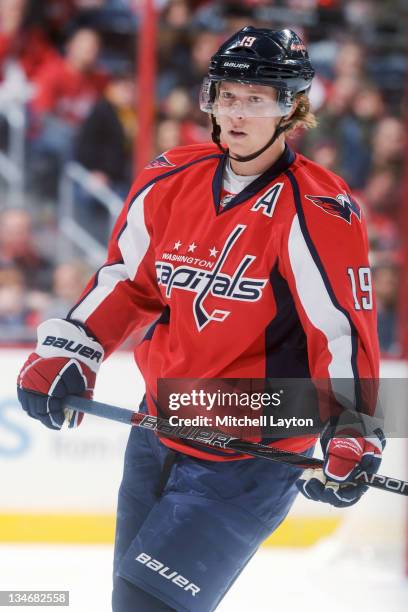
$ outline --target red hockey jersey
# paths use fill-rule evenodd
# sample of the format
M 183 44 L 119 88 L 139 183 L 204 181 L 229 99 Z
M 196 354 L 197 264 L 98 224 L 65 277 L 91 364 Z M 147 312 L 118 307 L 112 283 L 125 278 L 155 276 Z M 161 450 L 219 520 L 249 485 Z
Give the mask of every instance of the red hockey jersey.
M 146 167 L 134 184 L 113 232 L 107 260 L 88 285 L 79 302 L 67 317 L 81 322 L 104 347 L 108 356 L 135 329 L 151 326 L 135 352 L 136 360 L 145 379 L 148 411 L 156 415 L 157 379 L 162 378 L 220 378 L 311 377 L 319 379 L 353 379 L 357 385 L 360 378 L 378 378 L 379 358 L 375 309 L 367 254 L 368 245 L 364 221 L 348 187 L 342 179 L 286 147 L 278 161 L 237 195 L 223 198 L 222 183 L 226 158 L 213 144 L 178 147 L 160 156 Z M 301 452 L 313 443 L 313 437 L 308 436 L 279 440 L 275 446 Z M 198 457 L 219 460 L 219 456 L 179 442 L 163 439 L 168 446 Z

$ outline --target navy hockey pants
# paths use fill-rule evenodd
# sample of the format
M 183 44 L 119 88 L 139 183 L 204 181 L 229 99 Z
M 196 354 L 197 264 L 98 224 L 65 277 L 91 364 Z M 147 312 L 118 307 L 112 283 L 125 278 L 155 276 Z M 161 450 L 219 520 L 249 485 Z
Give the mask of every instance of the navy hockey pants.
M 155 612 L 161 610 L 175 610 L 179 612 L 210 612 L 216 607 L 260 545 L 278 526 L 286 516 L 297 494 L 294 484 L 301 471 L 295 468 L 261 459 L 226 462 L 203 461 L 178 453 L 163 489 L 162 484 L 162 473 L 169 451 L 152 432 L 134 427 L 131 431 L 126 451 L 123 478 L 119 491 L 115 545 L 113 607 L 113 612 Z

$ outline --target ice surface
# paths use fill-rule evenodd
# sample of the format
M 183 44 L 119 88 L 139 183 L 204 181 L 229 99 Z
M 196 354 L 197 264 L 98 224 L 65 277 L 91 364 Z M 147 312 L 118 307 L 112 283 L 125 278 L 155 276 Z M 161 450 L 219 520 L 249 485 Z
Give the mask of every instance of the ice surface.
M 218 612 L 299 612 L 338 612 L 362 607 L 373 612 L 405 612 L 408 608 L 408 580 L 392 565 L 386 565 L 378 559 L 363 555 L 359 556 L 345 554 L 338 542 L 329 540 L 312 548 L 304 549 L 262 549 L 249 564 L 218 608 Z M 71 612 L 110 612 L 111 568 L 112 548 L 108 546 L 4 545 L 0 546 L 0 589 L 5 590 L 70 590 L 70 608 L 57 608 Z M 56 609 L 48 607 L 34 607 L 37 611 Z

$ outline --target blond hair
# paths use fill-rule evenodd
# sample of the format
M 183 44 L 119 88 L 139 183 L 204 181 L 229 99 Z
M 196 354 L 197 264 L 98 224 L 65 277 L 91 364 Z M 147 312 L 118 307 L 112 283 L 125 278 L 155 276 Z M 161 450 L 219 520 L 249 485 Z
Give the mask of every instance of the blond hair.
M 303 129 L 310 129 L 316 127 L 318 123 L 316 117 L 311 109 L 310 101 L 308 95 L 304 93 L 299 93 L 295 99 L 297 104 L 294 113 L 290 116 L 289 121 L 290 126 L 287 131 L 287 135 L 291 135 L 296 130 L 300 128 Z

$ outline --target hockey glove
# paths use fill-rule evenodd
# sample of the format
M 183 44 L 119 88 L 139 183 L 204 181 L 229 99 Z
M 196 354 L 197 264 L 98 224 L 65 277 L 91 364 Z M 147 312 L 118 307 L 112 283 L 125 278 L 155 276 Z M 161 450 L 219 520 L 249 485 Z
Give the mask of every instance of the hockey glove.
M 352 437 L 352 432 L 343 432 L 349 437 L 341 437 L 341 432 L 336 431 L 334 427 L 329 425 L 324 430 L 321 437 L 321 443 L 324 459 L 323 469 L 309 469 L 304 471 L 300 479 L 296 482 L 296 486 L 303 495 L 309 499 L 330 504 L 337 507 L 347 507 L 356 503 L 369 487 L 360 483 L 351 483 L 355 475 L 361 471 L 366 471 L 370 473 L 376 473 L 379 468 L 385 443 L 385 438 L 381 429 L 376 429 L 371 436 L 362 437 L 357 431 Z
M 62 399 L 69 394 L 82 395 L 88 398 L 92 398 L 96 375 L 103 358 L 104 351 L 101 345 L 96 341 L 88 336 L 82 328 L 70 322 L 59 319 L 51 319 L 41 324 L 38 329 L 38 340 L 35 352 L 31 353 L 21 370 L 18 377 L 17 386 L 18 398 L 24 410 L 32 417 L 39 420 L 46 426 L 52 429 L 60 429 L 64 423 L 65 417 L 62 406 Z M 73 411 L 68 418 L 68 427 L 74 427 L 80 424 L 83 414 Z

